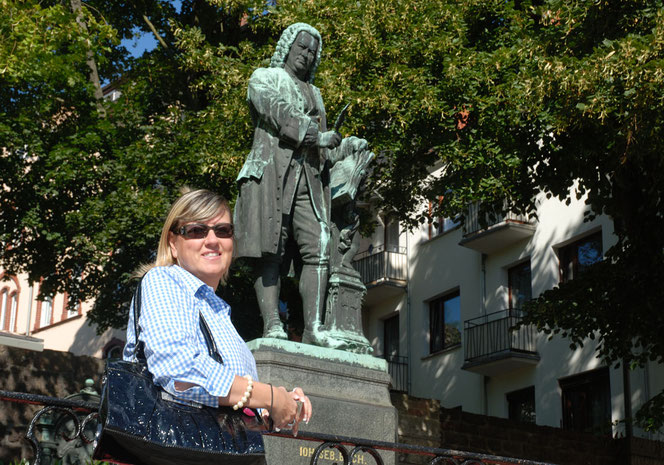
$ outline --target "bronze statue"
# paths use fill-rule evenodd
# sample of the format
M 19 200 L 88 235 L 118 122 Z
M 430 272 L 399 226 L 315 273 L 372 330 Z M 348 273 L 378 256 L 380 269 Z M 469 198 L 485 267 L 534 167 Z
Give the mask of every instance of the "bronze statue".
M 304 324 L 303 342 L 327 347 L 342 348 L 344 343 L 327 335 L 322 326 L 330 263 L 330 167 L 339 160 L 367 148 L 366 140 L 353 137 L 343 139 L 338 132 L 327 130 L 326 114 L 320 91 L 312 84 L 321 54 L 321 36 L 315 28 L 302 22 L 288 27 L 281 36 L 269 68 L 257 68 L 250 78 L 247 98 L 255 130 L 252 148 L 238 177 L 239 193 L 235 209 L 236 241 L 236 257 L 254 259 L 256 272 L 255 288 L 264 324 L 264 337 L 287 339 L 278 314 L 280 273 L 291 261 L 288 244 L 293 239 L 302 265 L 299 281 L 299 290 L 303 300 Z

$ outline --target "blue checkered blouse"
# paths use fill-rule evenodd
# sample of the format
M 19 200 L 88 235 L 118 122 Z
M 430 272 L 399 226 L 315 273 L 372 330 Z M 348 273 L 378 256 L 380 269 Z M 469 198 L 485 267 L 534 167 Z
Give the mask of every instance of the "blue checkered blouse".
M 212 288 L 187 271 L 177 265 L 163 267 L 155 267 L 144 276 L 142 282 L 142 302 L 139 320 L 140 332 L 139 339 L 144 341 L 148 369 L 154 375 L 154 382 L 177 399 L 218 407 L 218 396 L 227 396 L 236 375 L 250 374 L 254 380 L 258 379 L 254 357 L 230 321 L 230 306 L 216 295 Z M 199 326 L 199 312 L 203 316 L 209 327 L 223 361 L 222 365 L 209 357 L 207 347 Z M 127 340 L 122 357 L 129 361 L 133 360 L 135 341 L 132 301 L 127 330 Z M 189 382 L 198 385 L 184 391 L 176 391 L 174 381 Z

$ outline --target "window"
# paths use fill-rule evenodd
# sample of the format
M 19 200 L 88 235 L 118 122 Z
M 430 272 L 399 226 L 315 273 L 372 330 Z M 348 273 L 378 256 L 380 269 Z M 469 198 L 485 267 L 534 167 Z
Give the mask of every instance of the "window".
M 603 255 L 602 237 L 601 231 L 585 237 L 571 244 L 561 248 L 559 251 L 560 269 L 560 276 L 561 282 L 566 282 L 573 279 L 586 268 L 602 259 Z
M 530 386 L 530 387 L 506 394 L 506 398 L 508 403 L 508 418 L 513 421 L 524 423 L 530 423 L 534 424 L 536 422 L 535 399 L 535 393 L 534 386 Z
M 0 294 L 0 330 L 8 330 L 7 305 L 8 293 L 8 289 L 4 288 Z
M 509 303 L 509 309 L 521 309 L 524 303 L 532 299 L 531 276 L 530 260 L 508 269 Z
M 461 344 L 460 295 L 458 291 L 429 302 L 430 324 L 430 354 Z
M 8 330 L 12 332 L 16 332 L 16 324 L 18 305 L 18 300 L 17 293 L 13 292 L 10 296 L 9 309 L 10 314 L 9 321 L 9 325 Z
M 71 318 L 79 315 L 81 306 L 80 302 L 72 302 L 70 301 L 67 307 L 67 311 L 66 318 Z
M 51 324 L 52 319 L 53 301 L 52 297 L 48 297 L 42 301 L 41 306 L 41 310 L 39 327 L 42 328 L 47 326 Z
M 399 222 L 395 220 L 390 219 L 386 225 L 384 231 L 384 238 L 385 250 L 389 252 L 399 252 Z
M 399 328 L 399 314 L 388 319 L 384 320 L 384 330 L 383 349 L 383 353 L 386 359 L 390 360 L 399 355 L 399 339 L 400 335 Z
M 455 228 L 460 224 L 460 220 L 457 218 L 454 219 L 441 217 L 432 218 L 432 222 L 428 226 L 428 238 L 431 239 L 436 236 L 442 234 L 451 230 Z M 431 218 L 434 208 L 433 203 L 429 202 L 429 215 Z M 439 196 L 439 204 L 443 201 L 443 196 Z
M 602 433 L 611 434 L 610 394 L 609 369 L 605 367 L 561 380 L 558 380 L 562 391 L 563 429 L 575 431 Z

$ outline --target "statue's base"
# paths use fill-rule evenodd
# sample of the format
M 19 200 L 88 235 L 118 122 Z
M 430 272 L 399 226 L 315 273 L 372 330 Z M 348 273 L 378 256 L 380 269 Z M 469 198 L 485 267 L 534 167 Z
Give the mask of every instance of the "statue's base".
M 346 351 L 362 354 L 370 354 L 374 351 L 370 343 L 362 332 L 361 309 L 362 302 L 366 292 L 366 288 L 360 279 L 358 271 L 345 269 L 341 267 L 333 267 L 329 282 L 325 321 L 325 334 L 335 340 L 343 342 Z
M 275 339 L 264 338 L 250 341 L 248 345 L 256 360 L 260 380 L 278 386 L 283 385 L 289 390 L 300 386 L 311 400 L 314 411 L 310 424 L 300 424 L 300 431 L 321 433 L 389 442 L 395 442 L 397 431 L 397 413 L 390 401 L 388 386 L 390 380 L 385 360 L 369 356 Z M 308 465 L 318 443 L 281 437 L 265 437 L 267 460 L 268 465 Z M 319 459 L 319 464 L 342 464 L 341 453 L 332 449 L 328 449 Z M 385 465 L 395 464 L 395 452 L 379 451 Z M 369 454 L 359 454 L 354 463 L 362 465 L 376 463 Z

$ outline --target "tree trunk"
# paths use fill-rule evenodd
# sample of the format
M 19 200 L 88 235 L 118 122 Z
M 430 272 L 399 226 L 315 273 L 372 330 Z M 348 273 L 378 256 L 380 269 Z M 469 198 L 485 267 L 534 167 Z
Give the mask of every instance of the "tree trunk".
M 90 70 L 89 78 L 94 87 L 94 96 L 97 101 L 97 108 L 100 116 L 105 117 L 105 110 L 103 106 L 103 94 L 96 64 L 92 50 L 88 49 L 86 56 L 86 62 Z M 76 17 L 76 21 L 81 30 L 87 32 L 87 26 L 83 18 L 81 0 L 70 0 L 72 10 Z

